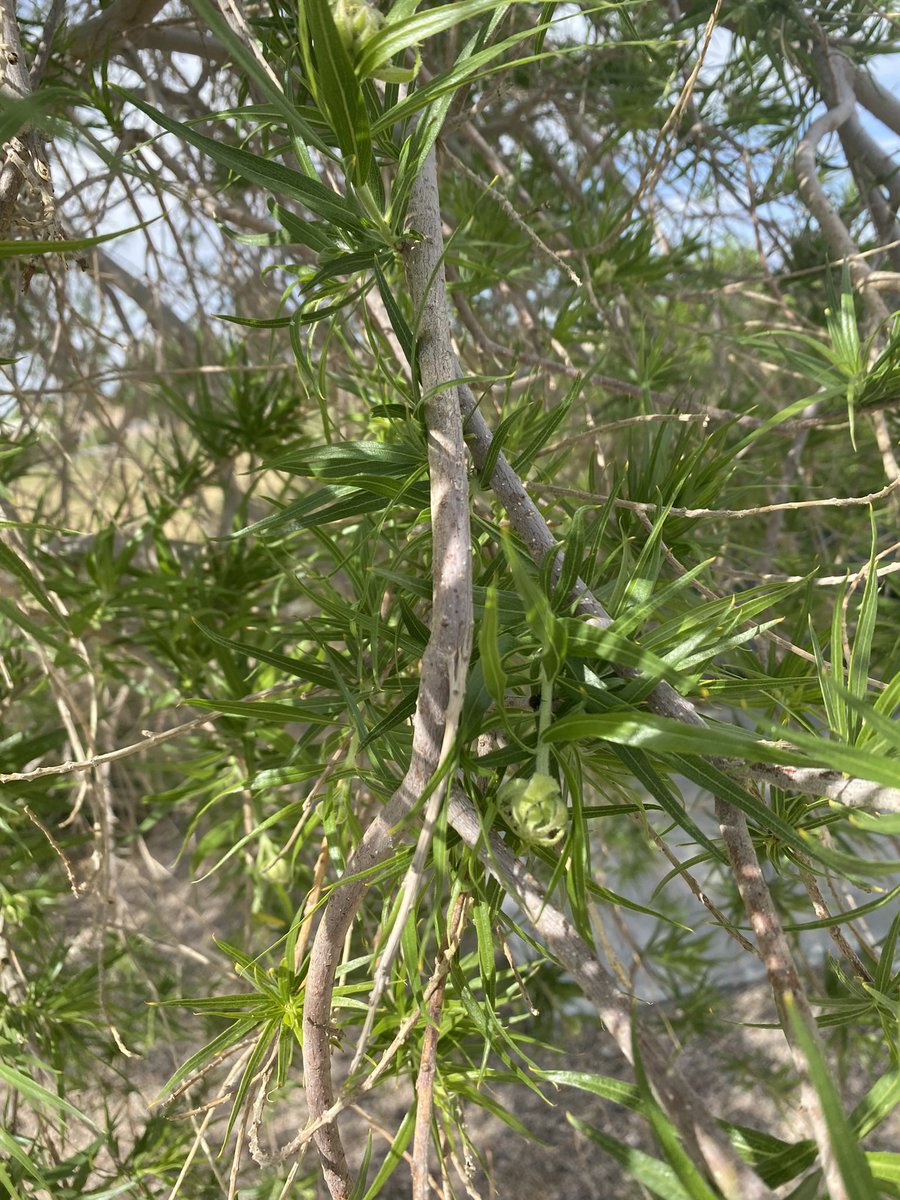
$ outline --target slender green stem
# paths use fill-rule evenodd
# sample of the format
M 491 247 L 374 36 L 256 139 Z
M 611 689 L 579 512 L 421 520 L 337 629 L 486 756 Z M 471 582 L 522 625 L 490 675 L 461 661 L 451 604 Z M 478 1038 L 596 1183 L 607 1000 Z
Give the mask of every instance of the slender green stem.
M 538 738 L 535 765 L 536 773 L 549 775 L 549 759 L 550 753 L 549 744 L 543 743 L 543 737 L 551 722 L 552 712 L 553 682 L 548 676 L 542 664 L 541 669 L 541 696 L 539 712 Z
M 372 220 L 387 245 L 393 245 L 396 239 L 379 206 L 376 201 L 368 184 L 365 183 L 356 188 L 356 193 L 362 204 L 367 214 Z

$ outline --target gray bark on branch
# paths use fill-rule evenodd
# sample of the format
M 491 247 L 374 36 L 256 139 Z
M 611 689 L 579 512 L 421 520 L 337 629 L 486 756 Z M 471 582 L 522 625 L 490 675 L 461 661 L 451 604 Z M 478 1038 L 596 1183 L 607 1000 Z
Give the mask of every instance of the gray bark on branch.
M 835 104 L 809 124 L 798 144 L 794 160 L 800 194 L 809 211 L 817 222 L 833 257 L 847 260 L 854 285 L 860 290 L 870 323 L 874 326 L 888 318 L 887 308 L 876 290 L 868 285 L 871 269 L 864 259 L 818 177 L 816 162 L 816 149 L 827 134 L 837 131 L 855 115 L 856 99 L 850 80 L 855 80 L 852 66 L 841 53 L 829 52 L 823 70 L 829 71 L 834 85 Z
M 0 99 L 18 101 L 23 100 L 32 95 L 32 85 L 21 42 L 14 0 L 0 0 Z M 0 160 L 0 239 L 8 239 L 20 190 L 25 178 L 23 167 L 29 159 L 35 164 L 41 156 L 39 144 L 30 127 L 24 127 L 17 138 L 4 145 Z
M 432 150 L 411 190 L 409 212 L 411 225 L 421 237 L 406 253 L 406 276 L 418 322 L 418 357 L 428 439 L 433 557 L 433 593 L 431 633 L 422 661 L 410 766 L 396 794 L 372 822 L 345 869 L 347 879 L 384 861 L 398 847 L 403 835 L 400 827 L 432 779 L 440 760 L 447 710 L 451 695 L 451 681 L 465 678 L 472 638 L 472 575 L 466 458 L 457 388 L 446 383 L 455 377 L 443 262 L 443 246 L 435 158 Z M 329 1028 L 335 972 L 346 935 L 369 885 L 357 879 L 336 888 L 325 908 L 313 943 L 305 991 L 303 1026 L 304 1073 L 310 1120 L 315 1121 L 333 1105 Z M 314 1134 L 325 1178 L 334 1200 L 346 1200 L 351 1190 L 350 1174 L 337 1126 L 329 1122 Z
M 874 116 L 893 132 L 900 137 L 900 101 L 897 96 L 887 91 L 862 67 L 855 67 L 853 74 L 853 88 L 860 103 Z
M 70 30 L 66 51 L 67 55 L 80 60 L 93 61 L 115 52 L 124 44 L 139 46 L 141 42 L 139 36 L 164 6 L 166 0 L 114 0 L 105 9 Z

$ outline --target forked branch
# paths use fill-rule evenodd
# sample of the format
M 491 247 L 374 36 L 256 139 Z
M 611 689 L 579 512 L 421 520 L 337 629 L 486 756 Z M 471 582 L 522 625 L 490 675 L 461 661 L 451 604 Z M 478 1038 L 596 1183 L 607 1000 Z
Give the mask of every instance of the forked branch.
M 398 790 L 383 811 L 374 819 L 347 865 L 345 875 L 349 878 L 385 860 L 400 843 L 400 826 L 427 787 L 439 765 L 448 710 L 452 695 L 464 684 L 472 638 L 472 577 L 466 458 L 457 388 L 446 386 L 455 374 L 442 259 L 443 249 L 435 158 L 432 150 L 411 190 L 409 223 L 421 237 L 406 254 L 406 276 L 418 322 L 417 353 L 427 429 L 433 553 L 433 592 L 431 634 L 422 660 L 410 766 Z M 334 1099 L 331 1073 L 329 1027 L 335 971 L 347 932 L 366 892 L 367 884 L 358 880 L 336 887 L 325 909 L 312 948 L 305 992 L 303 1042 L 305 1079 L 310 1119 L 314 1121 L 330 1108 Z M 328 1186 L 335 1200 L 345 1200 L 350 1191 L 350 1175 L 337 1127 L 329 1122 L 314 1135 Z

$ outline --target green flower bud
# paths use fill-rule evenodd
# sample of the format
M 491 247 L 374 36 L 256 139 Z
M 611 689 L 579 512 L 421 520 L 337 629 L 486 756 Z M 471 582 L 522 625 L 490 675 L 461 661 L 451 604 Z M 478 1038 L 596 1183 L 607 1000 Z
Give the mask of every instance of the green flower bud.
M 550 847 L 559 843 L 565 835 L 568 825 L 568 810 L 556 781 L 550 775 L 538 773 L 529 780 L 517 779 L 511 780 L 502 785 L 497 796 L 499 811 L 512 830 L 527 844 Z
M 257 865 L 261 873 L 266 880 L 280 886 L 286 886 L 290 883 L 292 876 L 290 864 L 285 856 L 279 857 L 280 851 L 267 835 L 262 835 L 259 840 L 257 855 Z
M 342 43 L 350 58 L 355 61 L 359 56 L 367 41 L 383 27 L 385 21 L 382 13 L 364 0 L 335 0 L 332 11 L 333 18 Z

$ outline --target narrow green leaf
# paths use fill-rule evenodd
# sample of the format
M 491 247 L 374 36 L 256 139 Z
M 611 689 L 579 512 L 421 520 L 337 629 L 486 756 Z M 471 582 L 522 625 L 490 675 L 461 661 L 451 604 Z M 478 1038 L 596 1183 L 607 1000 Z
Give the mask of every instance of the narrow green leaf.
M 359 743 L 359 750 L 365 749 L 369 744 L 374 743 L 394 729 L 404 725 L 415 711 L 418 694 L 418 685 L 406 692 L 401 701 L 394 706 L 388 715 L 371 728 Z
M 641 548 L 637 560 L 631 569 L 631 578 L 627 581 L 620 603 L 614 611 L 615 615 L 620 611 L 626 611 L 634 605 L 643 604 L 651 597 L 656 587 L 662 561 L 662 537 L 673 501 L 661 505 L 654 518 L 653 524 Z
M 496 7 L 496 0 L 458 0 L 457 3 L 444 4 L 437 8 L 400 20 L 392 19 L 393 13 L 389 16 L 388 23 L 366 43 L 358 60 L 357 69 L 361 77 L 372 77 L 396 55 L 446 30 Z
M 248 328 L 267 329 L 277 329 L 290 327 L 293 317 L 261 318 L 249 318 L 227 313 L 216 313 L 212 314 L 216 319 L 235 325 Z
M 146 221 L 124 229 L 100 235 L 83 238 L 59 240 L 28 240 L 0 241 L 0 260 L 28 256 L 75 253 L 116 239 L 146 228 L 160 218 L 152 217 Z
M 712 725 L 694 727 L 655 714 L 626 712 L 597 714 L 573 714 L 557 720 L 546 735 L 548 741 L 571 741 L 595 737 L 615 743 L 640 747 L 660 753 L 715 755 L 781 765 L 825 766 L 889 786 L 900 786 L 900 763 L 840 743 L 832 742 L 792 729 L 789 734 L 797 749 L 763 740 L 735 726 Z M 784 736 L 785 730 L 772 730 Z
M 788 995 L 786 1001 L 789 1021 L 794 1039 L 800 1047 L 805 1058 L 812 1084 L 819 1098 L 827 1127 L 832 1150 L 850 1200 L 878 1200 L 878 1191 L 865 1154 L 862 1150 L 846 1116 L 828 1067 L 810 1030 Z
M 330 687 L 333 681 L 331 673 L 326 667 L 307 658 L 299 659 L 222 636 L 205 625 L 195 617 L 194 623 L 206 637 L 217 644 L 281 669 L 296 677 L 319 686 Z
M 670 763 L 679 771 L 710 792 L 738 808 L 761 829 L 772 831 L 786 845 L 797 851 L 820 858 L 818 842 L 803 839 L 800 833 L 760 800 L 711 763 L 699 757 L 682 754 L 669 757 Z
M 269 209 L 273 217 L 281 226 L 289 242 L 308 247 L 318 253 L 327 252 L 336 248 L 336 243 L 330 235 L 329 227 L 302 219 L 273 199 L 269 201 Z
M 494 961 L 495 947 L 491 906 L 484 900 L 479 898 L 473 906 L 472 915 L 477 937 L 477 947 L 480 972 L 479 981 L 484 991 L 485 998 L 493 1009 L 496 1001 L 496 971 Z
M 422 109 L 411 136 L 403 145 L 399 158 L 390 207 L 392 221 L 398 228 L 406 212 L 411 188 L 438 137 L 456 93 L 454 87 L 444 87 L 443 91 L 436 89 L 433 97 L 422 99 L 422 88 L 414 89 L 403 102 L 394 105 L 393 112 L 397 119 L 387 123 L 385 129 L 404 121 Z M 481 40 L 473 35 L 458 54 L 454 68 L 461 80 L 465 74 L 465 64 Z M 411 99 L 414 103 L 408 110 L 406 117 L 401 117 L 399 110 L 402 105 L 408 105 Z
M 378 288 L 390 320 L 392 328 L 399 342 L 408 364 L 412 365 L 414 357 L 414 337 L 413 332 L 405 318 L 393 292 L 386 279 L 376 258 L 373 266 L 373 270 Z
M 317 180 L 299 172 L 246 151 L 230 146 L 198 133 L 189 125 L 172 119 L 139 98 L 123 92 L 127 99 L 164 129 L 180 137 L 229 170 L 277 195 L 284 195 L 303 203 L 308 209 L 332 224 L 340 232 L 360 238 L 370 238 L 361 214 L 351 202 Z
M 372 157 L 371 133 L 365 104 L 355 71 L 335 25 L 329 0 L 305 0 L 304 9 L 316 52 L 317 98 L 330 120 L 344 158 L 345 171 L 359 188 L 365 185 L 371 167 Z
M 526 619 L 540 645 L 542 662 L 547 678 L 551 681 L 555 679 L 565 658 L 567 636 L 562 624 L 552 612 L 548 598 L 531 576 L 508 537 L 504 537 L 504 550 L 516 588 L 524 604 Z
M 589 509 L 583 506 L 576 511 L 563 541 L 564 557 L 554 592 L 554 599 L 563 605 L 572 594 L 580 576 L 585 544 L 584 527 Z
M 558 5 L 558 0 L 546 0 L 541 9 L 538 22 L 538 27 L 535 37 L 533 49 L 535 55 L 540 54 L 542 50 L 546 36 L 548 26 L 552 21 L 553 15 Z
M 797 590 L 799 584 L 790 583 L 773 587 L 753 588 L 735 595 L 696 604 L 667 621 L 662 620 L 642 637 L 642 644 L 661 654 L 682 643 L 693 634 L 699 632 L 708 635 L 697 644 L 705 645 L 714 637 L 723 635 L 755 617 Z M 626 633 L 644 622 L 651 613 L 660 610 L 701 573 L 710 563 L 706 561 L 656 592 L 643 604 L 618 614 L 615 627 Z
M 0 1149 L 11 1159 L 15 1161 L 43 1188 L 52 1194 L 49 1183 L 38 1169 L 32 1158 L 23 1150 L 16 1138 L 0 1126 Z M 4 1182 L 8 1189 L 13 1200 L 20 1200 L 21 1194 L 15 1190 L 8 1176 L 0 1176 L 0 1182 Z M 2 1171 L 2 1164 L 0 1164 L 0 1171 Z
M 579 394 L 582 384 L 580 380 L 574 383 L 562 400 L 536 421 L 529 424 L 526 439 L 513 460 L 513 468 L 520 476 L 524 476 L 530 469 L 539 451 L 544 448 L 568 416 L 575 398 Z
M 860 855 L 835 849 L 823 843 L 812 833 L 800 829 L 799 834 L 803 841 L 805 852 L 816 858 L 826 866 L 850 879 L 864 883 L 869 876 L 876 875 L 897 876 L 897 859 L 880 860 L 864 858 Z
M 877 532 L 874 521 L 874 513 L 870 508 L 871 547 L 863 598 L 861 603 L 848 666 L 847 688 L 853 696 L 864 699 L 868 686 L 868 678 L 871 653 L 876 627 L 879 582 L 877 572 Z M 851 736 L 855 738 L 859 734 L 860 720 L 858 715 L 852 725 Z
M 893 1153 L 886 1151 L 866 1151 L 865 1158 L 873 1177 L 887 1186 L 879 1189 L 880 1193 L 900 1197 L 900 1153 Z
M 793 728 L 788 731 L 774 724 L 769 728 L 772 738 L 785 737 L 806 755 L 811 764 L 822 765 L 847 775 L 861 778 L 890 787 L 900 787 L 900 757 L 889 757 L 870 748 L 849 745 L 820 737 L 815 734 Z M 882 717 L 869 705 L 864 705 L 849 693 L 844 692 L 848 709 L 856 709 L 863 714 L 863 719 L 890 736 L 892 747 L 896 750 L 898 743 L 898 726 Z
M 809 622 L 809 632 L 815 658 L 819 687 L 822 695 L 829 726 L 832 730 L 839 731 L 841 725 L 847 723 L 846 708 L 842 703 L 839 691 L 829 664 L 825 660 L 810 617 Z
M 635 1018 L 632 1013 L 631 1042 L 636 1083 L 645 1101 L 645 1111 L 666 1159 L 669 1163 L 691 1200 L 718 1200 L 716 1195 L 706 1182 L 682 1146 L 675 1126 L 656 1100 L 644 1068 Z
M 568 652 L 572 656 L 612 663 L 641 672 L 650 687 L 661 680 L 669 681 L 673 686 L 686 688 L 692 681 L 690 677 L 643 646 L 620 634 L 616 623 L 604 629 L 576 618 L 559 618 L 558 623 L 566 631 Z
M 503 668 L 498 645 L 499 629 L 496 588 L 490 587 L 487 591 L 483 619 L 480 626 L 478 636 L 479 654 L 484 676 L 485 686 L 492 700 L 499 706 L 503 706 L 506 689 L 507 676 Z
M 34 123 L 56 103 L 61 107 L 72 99 L 72 94 L 68 89 L 47 87 L 42 87 L 37 91 L 20 99 L 13 99 L 8 95 L 4 95 L 2 109 L 0 113 L 0 144 L 6 143 L 23 130 Z
M 780 1187 L 807 1171 L 816 1160 L 816 1144 L 810 1138 L 791 1143 L 786 1143 L 768 1134 L 743 1126 L 721 1121 L 720 1125 L 727 1131 L 735 1148 L 770 1187 Z
M 223 1148 L 227 1143 L 235 1124 L 246 1101 L 250 1089 L 258 1073 L 264 1057 L 267 1053 L 273 1039 L 279 1031 L 280 1021 L 273 1017 L 262 1025 L 256 1042 L 248 1058 L 236 1090 L 222 1139 Z
M 30 595 L 34 597 L 59 627 L 65 630 L 66 626 L 62 616 L 52 602 L 41 582 L 17 553 L 0 540 L 0 569 L 5 570 L 15 578 Z
M 348 1200 L 363 1200 L 366 1190 L 366 1185 L 373 1144 L 372 1133 L 370 1129 L 367 1133 L 366 1146 L 357 1173 L 357 1178 Z
M 528 1139 L 530 1144 L 545 1145 L 517 1116 L 495 1099 L 485 1090 L 481 1090 L 462 1080 L 457 1078 L 452 1081 L 452 1091 L 473 1105 L 486 1110 L 499 1119 L 515 1132 Z
M 354 518 L 383 509 L 401 499 L 416 511 L 427 507 L 429 500 L 427 484 L 415 485 L 404 492 L 394 488 L 384 488 L 377 490 L 375 482 L 370 480 L 366 489 L 329 486 L 288 505 L 282 510 L 260 520 L 240 531 L 240 536 L 267 531 L 287 530 L 292 532 L 336 521 Z
M 844 656 L 842 622 L 843 602 L 847 587 L 846 580 L 835 597 L 831 628 L 830 656 L 831 677 L 834 689 L 845 686 L 844 666 Z M 839 737 L 846 741 L 849 737 L 850 720 L 849 713 L 844 706 L 839 706 L 837 713 L 837 723 L 831 728 Z
M 887 1119 L 900 1104 L 900 1069 L 895 1067 L 884 1074 L 872 1087 L 863 1099 L 856 1105 L 851 1115 L 851 1119 L 856 1136 L 863 1139 Z
M 690 1200 L 689 1194 L 681 1185 L 674 1170 L 656 1158 L 625 1143 L 575 1117 L 572 1113 L 566 1113 L 567 1120 L 574 1128 L 599 1146 L 624 1168 L 627 1174 L 648 1191 L 662 1200 Z
M 509 71 L 532 62 L 550 58 L 558 58 L 578 49 L 574 46 L 570 50 L 557 48 L 539 55 L 530 55 L 514 61 L 506 60 L 490 69 L 485 69 L 521 42 L 539 31 L 532 27 L 524 29 L 506 39 L 480 49 L 480 39 L 472 38 L 450 69 L 423 86 L 414 90 L 392 108 L 385 111 L 371 126 L 374 137 L 407 120 L 422 109 L 433 110 L 436 101 L 443 101 L 440 105 L 442 119 L 454 95 L 466 81 L 485 78 L 495 71 Z M 427 142 L 410 160 L 410 172 L 420 164 L 430 146 Z M 433 130 L 429 129 L 428 138 L 433 142 L 440 130 L 439 121 Z M 798 411 L 807 404 L 807 400 L 798 402 Z M 357 68 L 362 70 L 362 61 Z
M 222 866 L 247 845 L 260 837 L 269 829 L 283 821 L 294 820 L 302 814 L 302 803 L 294 802 L 283 807 L 263 820 L 250 831 L 239 838 L 206 870 L 197 876 L 198 882 L 202 882 L 216 874 Z
M 881 947 L 878 965 L 873 983 L 876 989 L 885 994 L 889 993 L 894 972 L 893 965 L 896 948 L 900 937 L 900 912 L 897 912 Z
M 752 735 L 734 727 L 694 727 L 651 713 L 625 711 L 604 713 L 575 713 L 557 719 L 546 735 L 549 742 L 562 742 L 594 738 L 664 753 L 708 753 L 714 749 L 717 754 L 741 757 L 751 754 L 762 761 L 782 762 L 787 752 L 764 745 Z M 795 754 L 794 759 L 799 759 L 806 765 L 803 757 Z
M 194 706 L 223 713 L 228 716 L 264 721 L 330 724 L 344 713 L 342 702 L 337 698 L 311 698 L 303 700 L 298 705 L 280 704 L 269 701 L 243 701 L 209 700 L 202 698 L 195 698 L 184 701 Z
M 0 1163 L 0 1182 L 5 1188 L 8 1194 L 8 1200 L 24 1200 L 21 1194 L 15 1187 L 10 1177 L 2 1163 Z
M 376 475 L 403 480 L 417 470 L 425 472 L 424 451 L 416 451 L 407 446 L 384 443 L 358 441 L 293 450 L 287 454 L 263 462 L 264 469 L 286 470 L 296 474 L 331 480 L 341 483 L 354 483 L 360 474 L 368 477 Z
M 900 894 L 900 884 L 898 886 L 880 896 L 876 899 L 844 912 L 838 912 L 827 918 L 808 922 L 784 924 L 783 929 L 790 932 L 803 932 L 825 928 L 831 928 L 857 920 L 864 917 L 893 902 Z
M 385 1184 L 402 1160 L 403 1154 L 411 1138 L 415 1125 L 416 1108 L 411 1106 L 399 1127 L 386 1157 L 375 1178 L 365 1195 L 364 1200 L 375 1200 L 382 1191 Z
M 900 671 L 898 671 L 888 683 L 886 687 L 875 700 L 874 705 L 867 711 L 875 714 L 875 718 L 891 720 L 900 705 Z M 873 721 L 867 720 L 857 742 L 858 746 L 872 741 L 871 749 L 875 750 L 895 744 L 892 737 L 888 738 L 876 731 Z M 897 722 L 891 722 L 891 728 L 895 727 Z
M 715 860 L 724 861 L 722 852 L 699 827 L 689 814 L 683 804 L 669 786 L 662 774 L 655 769 L 646 754 L 630 746 L 616 746 L 615 750 L 617 755 L 643 784 L 675 823 L 682 829 Z
M 600 1075 L 594 1073 L 563 1070 L 541 1071 L 541 1077 L 549 1082 L 562 1086 L 570 1086 L 593 1094 L 641 1114 L 645 1113 L 645 1101 L 638 1088 L 617 1078 Z
M 523 417 L 527 413 L 528 409 L 515 409 L 500 421 L 493 433 L 490 446 L 483 466 L 479 472 L 479 480 L 484 488 L 490 487 L 498 460 L 510 431 Z
M 888 814 L 889 813 L 868 812 L 858 809 L 847 812 L 846 818 L 849 825 L 868 833 L 885 836 L 900 836 L 900 812 Z
M 77 1120 L 97 1135 L 101 1132 L 92 1120 L 63 1098 L 39 1084 L 12 1065 L 0 1061 L 0 1081 L 16 1091 L 38 1109 L 49 1109 Z
M 244 77 L 253 82 L 258 93 L 265 98 L 295 136 L 294 148 L 306 174 L 315 178 L 315 170 L 306 146 L 312 145 L 321 153 L 328 153 L 328 146 L 301 117 L 299 107 L 289 99 L 278 85 L 276 80 L 225 20 L 218 6 L 208 0 L 189 0 L 201 21 L 228 50 L 229 55 Z
M 699 670 L 714 659 L 755 639 L 768 630 L 781 623 L 782 618 L 778 617 L 771 620 L 711 641 L 703 647 L 700 651 L 683 656 L 676 650 L 669 656 L 674 666 L 685 672 Z

